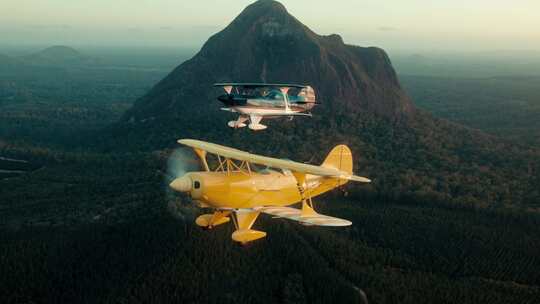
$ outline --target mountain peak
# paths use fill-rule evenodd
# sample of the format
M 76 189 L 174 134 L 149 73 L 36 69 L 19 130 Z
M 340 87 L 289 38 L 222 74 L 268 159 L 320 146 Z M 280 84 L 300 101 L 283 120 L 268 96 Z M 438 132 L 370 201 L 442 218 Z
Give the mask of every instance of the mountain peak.
M 293 18 L 288 12 L 284 5 L 279 2 L 271 0 L 259 0 L 247 6 L 234 20 L 232 24 L 238 23 L 242 24 L 253 23 L 260 18 L 276 18 L 280 19 L 285 18 Z
M 271 0 L 260 0 L 244 8 L 245 9 L 221 32 L 228 36 L 236 36 L 233 38 L 241 38 L 238 36 L 243 36 L 253 34 L 264 37 L 282 37 L 298 35 L 304 32 L 307 28 L 295 18 L 289 14 L 285 7 L 279 2 Z M 231 37 L 227 37 L 229 40 Z
M 287 12 L 286 8 L 284 5 L 277 1 L 271 0 L 259 0 L 249 5 L 245 8 L 244 12 L 259 10 L 270 12 Z
M 179 66 L 160 82 L 146 95 L 137 101 L 132 109 L 127 112 L 123 119 L 124 122 L 151 124 L 153 121 L 173 125 L 189 117 L 195 121 L 212 123 L 229 118 L 222 114 L 218 115 L 219 108 L 214 102 L 217 91 L 212 88 L 212 84 L 218 82 L 255 82 L 308 84 L 315 88 L 320 105 L 314 110 L 323 113 L 333 113 L 338 110 L 353 115 L 369 113 L 395 122 L 414 114 L 415 108 L 407 95 L 401 88 L 396 74 L 386 53 L 381 48 L 346 45 L 338 34 L 324 36 L 318 35 L 290 14 L 280 2 L 269 0 L 259 0 L 245 8 L 226 28 L 210 37 L 199 53 Z

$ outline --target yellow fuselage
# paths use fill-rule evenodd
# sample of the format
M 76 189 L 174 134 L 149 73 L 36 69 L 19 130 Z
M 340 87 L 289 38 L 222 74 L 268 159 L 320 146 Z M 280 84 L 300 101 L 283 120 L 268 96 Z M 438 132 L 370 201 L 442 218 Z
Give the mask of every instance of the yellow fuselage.
M 252 172 L 249 174 L 240 171 L 226 172 L 193 172 L 186 174 L 192 181 L 192 189 L 190 191 L 192 198 L 210 207 L 221 208 L 250 208 L 264 206 L 287 206 L 301 201 L 302 199 L 296 179 L 290 172 L 283 172 L 271 170 L 264 170 L 264 172 Z M 310 197 L 314 197 L 345 183 L 346 181 L 334 178 L 328 178 L 317 176 L 307 175 L 303 188 L 310 190 L 305 193 Z

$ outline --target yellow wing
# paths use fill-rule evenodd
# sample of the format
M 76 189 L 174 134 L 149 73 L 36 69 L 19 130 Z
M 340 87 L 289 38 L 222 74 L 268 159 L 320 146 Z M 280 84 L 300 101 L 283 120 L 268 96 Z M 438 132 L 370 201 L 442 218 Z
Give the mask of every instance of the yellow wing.
M 287 169 L 299 173 L 338 178 L 361 182 L 371 182 L 371 180 L 367 178 L 354 175 L 344 171 L 333 168 L 311 165 L 287 160 L 279 159 L 258 155 L 232 148 L 220 145 L 192 139 L 182 139 L 177 141 L 179 143 L 194 148 L 199 149 L 228 158 L 249 162 L 275 168 Z

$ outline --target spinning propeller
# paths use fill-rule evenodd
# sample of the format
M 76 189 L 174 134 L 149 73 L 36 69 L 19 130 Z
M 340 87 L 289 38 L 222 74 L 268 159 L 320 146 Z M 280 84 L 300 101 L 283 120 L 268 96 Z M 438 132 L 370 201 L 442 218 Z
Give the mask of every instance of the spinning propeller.
M 186 173 L 194 171 L 201 171 L 201 163 L 194 154 L 190 148 L 177 148 L 172 152 L 167 161 L 167 169 L 166 180 L 167 184 L 174 184 L 174 188 L 178 188 L 182 192 L 188 192 L 191 188 L 191 180 L 183 175 L 187 174 Z

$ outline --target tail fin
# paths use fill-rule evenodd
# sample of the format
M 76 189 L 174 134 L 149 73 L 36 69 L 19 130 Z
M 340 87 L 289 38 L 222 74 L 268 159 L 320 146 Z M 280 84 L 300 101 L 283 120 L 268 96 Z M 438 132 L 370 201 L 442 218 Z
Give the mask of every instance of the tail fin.
M 328 177 L 322 179 L 322 183 L 317 187 L 309 192 L 311 196 L 316 196 L 352 181 L 363 182 L 371 182 L 368 178 L 361 177 L 353 175 L 353 162 L 351 150 L 345 145 L 338 145 L 331 150 L 321 165 L 321 167 L 331 168 L 340 170 L 344 174 L 341 176 L 328 178 Z
M 353 174 L 353 163 L 351 150 L 345 145 L 338 145 L 332 149 L 323 162 L 320 166 L 334 168 L 346 172 L 351 175 Z

